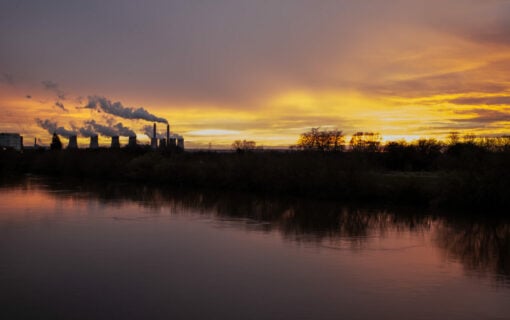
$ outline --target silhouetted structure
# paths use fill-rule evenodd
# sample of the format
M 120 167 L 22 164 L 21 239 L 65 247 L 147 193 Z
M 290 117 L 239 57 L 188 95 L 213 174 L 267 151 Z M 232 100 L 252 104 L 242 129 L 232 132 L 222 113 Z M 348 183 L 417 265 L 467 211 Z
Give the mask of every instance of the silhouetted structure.
M 98 136 L 96 135 L 94 135 L 90 137 L 90 143 L 89 148 L 92 149 L 97 149 L 99 147 L 98 142 Z
M 13 149 L 20 151 L 23 147 L 23 138 L 17 133 L 0 133 L 0 148 Z
M 151 139 L 151 148 L 153 149 L 157 149 L 158 144 L 156 132 L 156 123 L 154 123 L 153 126 L 153 137 Z
M 51 150 L 61 150 L 62 148 L 62 144 L 59 137 L 56 133 L 54 133 L 52 139 L 52 141 L 50 147 Z
M 176 139 L 175 137 L 171 137 L 168 141 L 168 148 L 170 148 L 171 149 L 176 147 Z
M 76 149 L 78 148 L 77 141 L 77 136 L 75 135 L 73 135 L 69 137 L 69 141 L 68 144 L 67 149 Z
M 111 147 L 112 149 L 116 149 L 120 148 L 120 145 L 119 136 L 112 136 L 111 139 Z
M 161 138 L 160 140 L 159 138 L 159 148 L 161 149 L 165 149 L 167 146 L 167 140 L 165 138 Z
M 128 147 L 133 148 L 137 146 L 137 141 L 136 136 L 130 136 L 128 142 Z
M 184 141 L 183 137 L 181 137 L 179 136 L 177 140 L 177 144 L 178 148 L 181 148 L 179 149 L 184 150 Z

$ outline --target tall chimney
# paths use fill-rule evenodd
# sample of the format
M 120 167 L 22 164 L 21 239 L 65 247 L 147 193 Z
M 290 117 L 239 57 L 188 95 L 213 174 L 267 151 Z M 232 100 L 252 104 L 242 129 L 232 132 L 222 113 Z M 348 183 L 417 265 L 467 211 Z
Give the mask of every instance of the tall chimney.
M 77 137 L 76 135 L 72 135 L 69 137 L 69 141 L 67 149 L 76 149 L 78 148 L 77 141 Z
M 166 141 L 168 145 L 170 138 L 170 126 L 171 125 L 167 124 L 167 132 Z
M 156 123 L 154 123 L 153 128 L 153 136 L 151 140 L 151 148 L 153 149 L 157 149 L 158 145 L 158 142 L 156 134 Z
M 90 144 L 89 148 L 92 149 L 98 149 L 99 145 L 98 144 L 98 135 L 92 135 L 90 138 Z
M 119 136 L 112 136 L 111 139 L 111 146 L 112 150 L 114 148 L 120 148 L 120 145 Z

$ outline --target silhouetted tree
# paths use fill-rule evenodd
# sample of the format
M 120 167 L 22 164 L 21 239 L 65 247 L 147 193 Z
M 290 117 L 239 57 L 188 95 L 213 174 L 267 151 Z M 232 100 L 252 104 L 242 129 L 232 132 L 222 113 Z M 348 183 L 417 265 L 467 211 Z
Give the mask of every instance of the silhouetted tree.
M 324 152 L 329 151 L 342 151 L 344 148 L 344 136 L 342 132 L 336 129 L 332 130 L 319 130 L 319 128 L 313 128 L 308 132 L 302 133 L 298 141 L 297 146 L 299 149 L 306 150 L 320 151 Z
M 62 148 L 62 144 L 59 137 L 56 133 L 54 133 L 52 139 L 51 145 L 50 146 L 51 150 L 61 150 Z
M 367 132 L 358 132 L 354 134 L 351 138 L 350 143 L 351 150 L 355 151 L 364 152 L 375 152 L 379 151 L 380 144 L 382 139 L 379 133 Z
M 248 151 L 252 151 L 256 149 L 256 142 L 254 141 L 241 140 L 237 140 L 232 143 L 232 150 L 233 148 L 236 152 L 241 153 Z
M 447 139 L 447 143 L 450 145 L 454 145 L 460 142 L 460 139 L 459 132 L 455 131 L 451 131 L 448 136 Z

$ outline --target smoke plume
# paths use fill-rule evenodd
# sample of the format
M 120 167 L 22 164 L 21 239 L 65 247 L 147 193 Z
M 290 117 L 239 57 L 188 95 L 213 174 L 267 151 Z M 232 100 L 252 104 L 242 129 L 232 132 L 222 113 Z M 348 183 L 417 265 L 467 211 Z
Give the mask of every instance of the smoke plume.
M 101 110 L 109 114 L 121 117 L 127 119 L 140 119 L 148 121 L 154 122 L 169 123 L 166 119 L 158 117 L 150 113 L 145 109 L 141 107 L 137 108 L 124 107 L 121 102 L 112 102 L 104 97 L 96 96 L 89 96 L 87 105 L 84 106 L 84 108 L 99 110 Z
M 147 125 L 142 128 L 144 134 L 150 138 L 153 138 L 153 126 L 149 125 Z M 161 139 L 165 138 L 166 140 L 166 130 L 165 133 L 160 133 L 156 132 L 156 137 L 157 139 Z M 182 136 L 174 133 L 170 133 L 170 138 L 180 139 L 183 138 Z
M 90 125 L 86 125 L 86 126 L 81 128 L 78 130 L 81 136 L 85 137 L 89 137 L 97 135 L 96 131 Z
M 36 122 L 41 128 L 45 129 L 51 134 L 55 133 L 62 136 L 67 137 L 74 135 L 77 133 L 71 130 L 68 130 L 61 126 L 58 126 L 58 123 L 52 121 L 48 119 L 44 120 L 38 119 L 37 117 Z
M 151 125 L 147 125 L 142 128 L 144 134 L 148 136 L 149 138 L 153 138 L 153 126 Z M 165 138 L 166 138 L 166 136 L 160 133 L 156 132 L 156 138 L 160 139 Z
M 98 123 L 94 120 L 85 121 L 85 126 L 78 131 L 84 136 L 90 136 L 95 134 L 99 134 L 110 137 L 113 136 L 136 136 L 135 132 L 130 129 L 126 127 L 120 122 L 116 124 L 103 125 Z

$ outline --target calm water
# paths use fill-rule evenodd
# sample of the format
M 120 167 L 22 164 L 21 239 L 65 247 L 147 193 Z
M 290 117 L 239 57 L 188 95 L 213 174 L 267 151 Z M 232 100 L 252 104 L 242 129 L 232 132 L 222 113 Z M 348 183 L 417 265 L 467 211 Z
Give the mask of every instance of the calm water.
M 331 203 L 263 199 L 244 195 L 186 193 L 131 186 L 75 186 L 32 178 L 23 182 L 0 186 L 0 319 L 9 319 L 374 319 L 510 319 L 510 225 L 500 220 L 479 221 L 404 210 L 352 207 Z

